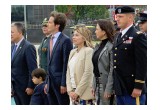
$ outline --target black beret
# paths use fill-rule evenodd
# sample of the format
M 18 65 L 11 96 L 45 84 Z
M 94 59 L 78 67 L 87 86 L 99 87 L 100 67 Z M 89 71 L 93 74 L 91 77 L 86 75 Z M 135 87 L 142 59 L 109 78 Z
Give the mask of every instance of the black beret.
M 144 22 L 147 21 L 147 13 L 139 13 L 139 18 L 138 23 Z
M 131 13 L 135 13 L 135 9 L 133 7 L 127 6 L 119 6 L 121 7 L 117 7 L 115 11 L 115 14 L 120 14 Z

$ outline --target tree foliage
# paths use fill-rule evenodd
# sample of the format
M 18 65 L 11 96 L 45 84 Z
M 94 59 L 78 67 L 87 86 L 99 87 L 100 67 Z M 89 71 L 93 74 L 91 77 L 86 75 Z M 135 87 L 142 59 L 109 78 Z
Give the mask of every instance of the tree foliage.
M 69 19 L 71 19 L 72 22 L 73 20 L 73 24 L 82 23 L 86 23 L 90 22 L 94 20 L 100 19 L 104 19 L 109 17 L 108 10 L 107 10 L 105 5 L 71 5 L 73 6 L 69 5 L 60 5 L 56 6 L 56 11 L 65 13 Z
M 11 21 L 24 21 L 24 10 L 23 6 L 19 6 L 15 7 L 10 7 L 12 8 L 11 11 L 12 9 L 11 16 Z

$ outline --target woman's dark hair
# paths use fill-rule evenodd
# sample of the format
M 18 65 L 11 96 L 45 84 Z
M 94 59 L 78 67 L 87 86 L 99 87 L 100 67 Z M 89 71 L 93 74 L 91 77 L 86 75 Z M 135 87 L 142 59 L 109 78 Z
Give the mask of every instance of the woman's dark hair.
M 101 19 L 97 21 L 98 26 L 99 24 L 100 29 L 106 32 L 106 36 L 108 37 L 109 41 L 113 42 L 115 33 L 115 29 L 113 23 L 109 20 Z

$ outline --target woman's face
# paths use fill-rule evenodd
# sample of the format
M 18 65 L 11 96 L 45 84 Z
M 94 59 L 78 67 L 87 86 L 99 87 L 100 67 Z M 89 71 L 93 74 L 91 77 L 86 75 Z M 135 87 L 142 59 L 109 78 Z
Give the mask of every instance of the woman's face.
M 100 28 L 99 24 L 96 25 L 96 29 L 95 33 L 97 37 L 97 39 L 102 39 L 105 35 L 105 31 L 104 31 Z
M 84 39 L 82 35 L 75 30 L 73 34 L 72 41 L 73 39 L 73 44 L 77 46 L 84 44 Z

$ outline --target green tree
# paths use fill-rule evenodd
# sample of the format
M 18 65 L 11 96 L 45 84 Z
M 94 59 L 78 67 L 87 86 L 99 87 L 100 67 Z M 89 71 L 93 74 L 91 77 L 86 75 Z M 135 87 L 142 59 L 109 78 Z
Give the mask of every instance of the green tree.
M 24 9 L 22 5 L 17 6 L 19 5 L 15 6 L 16 7 L 12 6 L 11 9 L 11 21 L 24 21 Z
M 60 12 L 65 13 L 69 10 L 68 9 L 67 5 L 57 5 L 56 7 L 56 11 Z
M 87 22 L 99 19 L 103 19 L 108 18 L 109 14 L 108 13 L 108 8 L 107 10 L 105 5 L 73 5 L 71 6 L 71 10 L 67 8 L 69 8 L 69 6 L 67 5 L 58 5 L 60 6 L 56 6 L 56 11 L 65 13 L 72 15 L 69 17 L 73 20 L 74 24 L 80 23 L 84 22 L 82 23 L 87 23 Z

